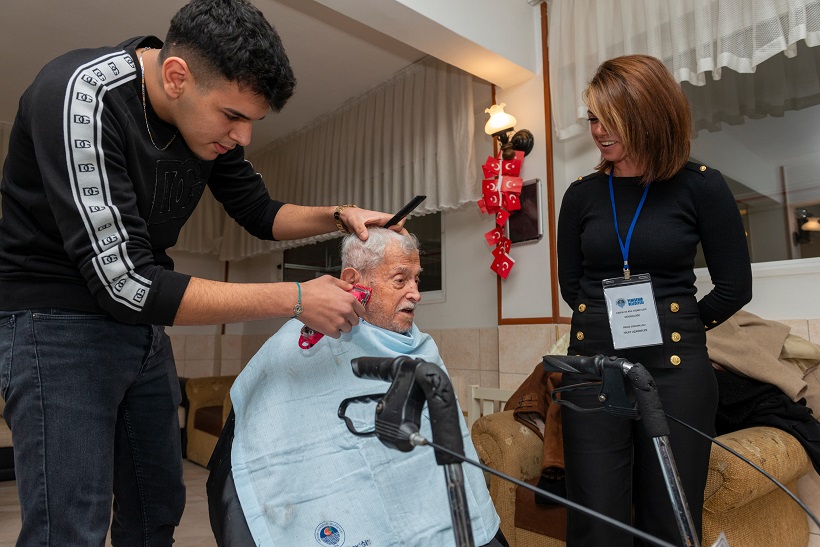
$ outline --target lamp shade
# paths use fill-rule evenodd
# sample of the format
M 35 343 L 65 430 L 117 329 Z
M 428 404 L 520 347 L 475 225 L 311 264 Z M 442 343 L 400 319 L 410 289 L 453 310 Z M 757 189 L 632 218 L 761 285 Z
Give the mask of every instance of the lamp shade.
M 513 129 L 517 122 L 515 117 L 503 111 L 506 103 L 494 104 L 489 108 L 485 109 L 485 113 L 490 115 L 489 119 L 486 123 L 484 129 L 486 134 L 491 135 L 507 130 Z
M 805 223 L 800 226 L 801 230 L 808 231 L 820 231 L 820 222 L 817 217 L 808 217 Z

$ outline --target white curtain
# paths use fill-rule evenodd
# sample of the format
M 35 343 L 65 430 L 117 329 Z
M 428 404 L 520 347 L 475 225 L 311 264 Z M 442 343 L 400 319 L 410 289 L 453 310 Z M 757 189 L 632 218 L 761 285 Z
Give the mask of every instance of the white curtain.
M 660 57 L 678 81 L 698 86 L 706 85 L 708 72 L 715 81 L 729 73 L 724 67 L 739 73 L 753 73 L 761 63 L 781 53 L 790 58 L 796 56 L 799 40 L 811 47 L 820 44 L 820 0 L 551 0 L 549 18 L 549 45 L 552 112 L 557 138 L 564 140 L 585 130 L 586 107 L 582 99 L 582 93 L 598 65 L 606 59 L 625 54 L 641 53 Z M 727 104 L 740 99 L 729 97 Z
M 786 111 L 806 108 L 820 103 L 820 48 L 807 46 L 801 40 L 798 44 L 798 54 L 794 57 L 778 54 L 758 65 L 754 73 L 740 73 L 729 70 L 723 71 L 721 79 L 703 86 L 695 86 L 685 82 L 681 85 L 692 107 L 694 130 L 720 131 L 722 124 L 739 125 L 750 119 L 757 119 L 770 116 L 782 117 Z
M 361 207 L 389 212 L 397 210 L 417 193 L 428 197 L 416 212 L 420 214 L 459 207 L 478 198 L 480 194 L 474 147 L 475 122 L 473 104 L 473 81 L 469 74 L 435 59 L 428 57 L 404 69 L 388 81 L 294 134 L 279 140 L 247 157 L 265 180 L 272 197 L 286 202 L 304 205 L 329 205 L 355 203 Z M 235 260 L 333 237 L 337 234 L 288 242 L 264 242 L 253 238 L 231 220 L 226 221 L 220 207 L 212 202 L 213 210 L 200 207 L 184 229 L 176 249 L 194 252 L 212 252 L 215 245 L 222 260 Z M 218 225 L 224 228 L 212 243 L 206 234 Z
M 220 251 L 224 228 L 228 222 L 233 223 L 208 189 L 206 188 L 201 200 L 180 233 L 175 249 L 200 254 L 204 253 L 218 255 Z

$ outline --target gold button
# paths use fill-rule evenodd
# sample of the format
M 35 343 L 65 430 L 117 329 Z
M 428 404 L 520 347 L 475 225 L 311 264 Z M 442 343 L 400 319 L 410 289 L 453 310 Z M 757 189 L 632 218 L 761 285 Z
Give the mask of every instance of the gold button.
M 579 180 L 579 181 L 583 179 L 583 176 L 579 176 L 577 180 Z
M 580 341 L 584 340 L 584 333 L 580 331 L 579 330 L 576 334 L 576 339 Z
M 699 169 L 700 169 L 701 172 L 703 172 L 708 168 L 704 165 L 701 165 Z
M 582 303 L 578 305 L 578 311 L 583 313 L 586 309 L 587 308 L 586 304 Z
M 670 311 L 674 313 L 678 312 L 680 308 L 679 304 L 675 302 L 674 302 L 670 304 Z
M 673 332 L 671 335 L 671 340 L 674 342 L 678 342 L 681 340 L 681 336 L 680 333 L 676 332 Z
M 672 355 L 670 358 L 670 361 L 672 365 L 676 366 L 680 365 L 681 361 L 680 357 L 676 355 Z
M 717 324 L 717 322 L 718 321 L 714 320 L 713 319 L 712 324 Z

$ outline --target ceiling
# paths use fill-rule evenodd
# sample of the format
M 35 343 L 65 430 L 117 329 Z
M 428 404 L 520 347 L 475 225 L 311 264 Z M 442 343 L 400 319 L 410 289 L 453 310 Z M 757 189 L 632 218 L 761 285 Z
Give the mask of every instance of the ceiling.
M 294 96 L 280 113 L 270 115 L 255 125 L 249 152 L 297 130 L 379 84 L 401 69 L 422 57 L 422 52 L 311 0 L 252 0 L 280 33 L 297 79 Z M 73 0 L 69 4 L 49 0 L 1 0 L 0 10 L 0 73 L 3 77 L 0 87 L 0 121 L 12 122 L 20 96 L 43 65 L 63 52 L 76 48 L 114 45 L 131 37 L 148 34 L 164 38 L 170 19 L 187 0 L 142 0 L 138 2 L 117 0 Z

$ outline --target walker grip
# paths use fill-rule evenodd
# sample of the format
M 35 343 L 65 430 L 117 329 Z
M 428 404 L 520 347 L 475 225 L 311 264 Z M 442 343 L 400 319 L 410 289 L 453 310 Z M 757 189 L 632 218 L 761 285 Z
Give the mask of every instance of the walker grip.
M 393 381 L 397 370 L 400 363 L 395 359 L 387 359 L 379 357 L 359 357 L 352 360 L 351 364 L 353 372 L 357 377 L 369 379 L 378 379 L 388 381 Z
M 603 409 L 610 413 L 632 419 L 639 419 L 639 412 L 626 389 L 624 377 L 635 365 L 624 359 L 616 357 L 607 357 L 601 354 L 593 356 L 581 356 L 547 355 L 543 356 L 543 366 L 545 371 L 585 375 L 601 379 L 600 388 L 598 399 Z M 594 384 L 584 384 L 584 388 L 593 388 Z M 572 386 L 558 389 L 569 390 Z M 597 409 L 578 409 L 582 410 L 593 411 Z
M 602 366 L 603 356 L 599 355 L 590 357 L 586 356 L 556 355 L 544 355 L 542 365 L 547 372 L 559 372 L 576 373 L 599 377 L 602 375 Z
M 452 385 L 445 371 L 435 364 L 405 356 L 395 358 L 359 357 L 350 361 L 354 373 L 357 377 L 390 381 L 391 385 L 376 409 L 375 431 L 378 438 L 387 446 L 406 452 L 415 448 L 410 437 L 419 432 L 421 415 L 425 402 L 428 406 L 434 442 L 454 452 L 456 456 L 437 450 L 435 454 L 438 465 L 459 464 L 465 455 L 461 427 L 461 417 Z

